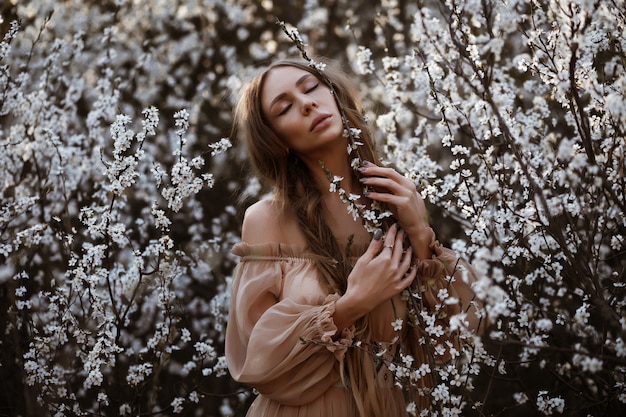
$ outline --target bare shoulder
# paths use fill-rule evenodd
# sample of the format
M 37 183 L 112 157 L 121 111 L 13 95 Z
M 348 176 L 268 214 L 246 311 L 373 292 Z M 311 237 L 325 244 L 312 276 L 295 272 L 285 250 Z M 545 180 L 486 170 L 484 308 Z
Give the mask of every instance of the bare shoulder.
M 255 203 L 248 208 L 245 213 L 242 228 L 242 240 L 247 243 L 252 244 L 275 242 L 293 244 L 302 244 L 304 241 L 304 237 L 300 231 L 295 217 L 287 207 L 279 201 L 274 198 L 268 198 Z
M 267 232 L 274 232 L 278 227 L 276 212 L 280 207 L 279 203 L 273 199 L 274 198 L 261 200 L 248 207 L 245 213 L 242 228 L 242 239 L 249 243 L 260 243 L 260 237 L 267 236 Z

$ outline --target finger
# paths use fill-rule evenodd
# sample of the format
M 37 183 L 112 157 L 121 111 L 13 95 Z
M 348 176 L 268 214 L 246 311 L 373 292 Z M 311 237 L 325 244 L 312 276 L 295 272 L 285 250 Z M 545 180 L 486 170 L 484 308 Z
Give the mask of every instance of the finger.
M 385 235 L 383 250 L 389 249 L 389 254 L 393 254 L 396 242 L 397 230 L 397 224 L 394 223 L 389 229 L 386 236 Z
M 415 279 L 417 275 L 417 267 L 414 266 L 410 268 L 408 272 L 401 281 L 401 291 L 402 291 L 407 288 L 412 284 Z
M 403 247 L 404 232 L 403 229 L 398 229 L 394 241 L 394 245 L 392 253 L 392 258 L 395 262 L 400 263 L 402 257 L 404 252 Z
M 383 245 L 382 237 L 383 233 L 382 229 L 377 229 L 373 234 L 372 239 L 366 251 L 362 256 L 364 258 L 370 260 L 374 258 L 380 251 Z
M 392 206 L 397 207 L 419 205 L 420 204 L 419 200 L 420 198 L 415 190 L 411 190 L 403 188 L 401 189 L 398 188 L 393 190 L 389 189 L 382 189 L 370 190 L 363 194 L 369 199 L 392 205 Z
M 412 194 L 414 191 L 401 186 L 390 180 L 384 180 L 386 185 L 381 185 L 383 181 L 377 181 L 379 184 L 369 183 L 364 184 L 369 188 L 362 194 L 367 198 L 385 203 L 394 202 L 402 204 L 402 201 L 409 201 L 413 198 Z
M 387 167 L 382 167 L 374 164 L 368 161 L 365 161 L 363 166 L 358 170 L 365 175 L 370 176 L 374 175 L 375 176 L 380 176 L 392 178 L 393 177 L 404 177 L 398 173 L 395 169 Z
M 397 220 L 398 212 L 399 208 L 404 204 L 405 204 L 404 200 L 400 200 L 400 198 L 395 196 L 391 194 L 379 192 L 371 192 L 365 196 L 373 201 L 381 203 L 387 204 L 388 208 Z
M 392 178 L 386 177 L 374 176 L 376 177 L 363 177 L 360 181 L 367 186 L 371 187 L 376 191 L 372 191 L 369 193 L 375 193 L 377 192 L 382 193 L 384 192 L 394 194 L 406 194 L 414 190 L 408 187 L 413 184 L 407 184 L 401 179 Z
M 395 170 L 391 168 L 380 167 L 370 163 L 367 164 L 359 169 L 363 176 L 360 181 L 369 185 L 378 186 L 382 188 L 398 188 L 415 189 L 415 183 Z

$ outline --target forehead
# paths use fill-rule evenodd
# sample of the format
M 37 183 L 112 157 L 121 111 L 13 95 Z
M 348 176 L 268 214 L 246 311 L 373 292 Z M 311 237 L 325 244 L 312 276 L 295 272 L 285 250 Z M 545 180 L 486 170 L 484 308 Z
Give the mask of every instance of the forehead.
M 315 77 L 313 74 L 303 69 L 291 66 L 280 66 L 271 69 L 266 75 L 261 92 L 261 99 L 264 107 L 270 103 L 277 96 L 291 89 L 296 87 L 296 82 L 305 75 L 310 75 L 311 77 Z

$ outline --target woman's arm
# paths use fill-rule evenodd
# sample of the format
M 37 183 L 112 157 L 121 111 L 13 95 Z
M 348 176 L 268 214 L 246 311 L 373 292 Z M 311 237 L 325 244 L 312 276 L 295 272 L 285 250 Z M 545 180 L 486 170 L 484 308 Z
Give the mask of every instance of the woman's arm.
M 336 303 L 334 318 L 335 323 L 340 330 L 350 327 L 360 318 L 367 314 L 382 302 L 387 300 L 400 293 L 412 283 L 416 276 L 416 268 L 410 269 L 412 255 L 410 247 L 405 250 L 403 246 L 404 233 L 394 224 L 383 238 L 381 229 L 376 232 L 367 250 L 359 259 L 348 277 L 347 290 Z
M 416 257 L 423 270 L 436 271 L 435 276 L 419 276 L 424 281 L 440 280 L 434 288 L 442 288 L 450 286 L 455 295 L 459 300 L 461 308 L 468 313 L 468 319 L 472 328 L 478 329 L 481 320 L 475 313 L 475 308 L 469 308 L 471 303 L 480 303 L 476 298 L 471 286 L 477 279 L 477 275 L 470 265 L 460 261 L 454 252 L 441 246 L 437 240 L 434 232 L 429 223 L 429 217 L 423 200 L 417 192 L 414 183 L 391 168 L 380 167 L 368 162 L 359 170 L 364 176 L 361 181 L 377 190 L 369 193 L 367 197 L 387 204 L 397 220 L 399 225 L 406 234 Z M 436 292 L 430 296 L 431 303 L 437 303 Z M 469 273 L 463 274 L 459 267 L 465 268 Z M 436 263 L 428 266 L 427 263 Z
M 397 220 L 400 227 L 407 235 L 417 259 L 431 259 L 433 255 L 430 245 L 434 238 L 434 232 L 430 226 L 428 213 L 423 200 L 416 190 L 414 183 L 391 168 L 380 167 L 367 161 L 364 166 L 358 169 L 365 176 L 360 180 L 365 184 L 373 187 L 377 190 L 369 193 L 367 197 L 387 204 Z
M 265 201 L 254 205 L 245 213 L 243 241 L 233 249 L 233 253 L 243 258 L 234 271 L 226 338 L 226 357 L 230 373 L 234 379 L 251 386 L 267 397 L 286 405 L 296 406 L 312 401 L 321 395 L 340 379 L 340 364 L 351 342 L 352 336 L 347 330 L 343 332 L 343 338 L 332 339 L 340 332 L 332 320 L 338 295 L 313 297 L 316 301 L 304 301 L 311 298 L 294 299 L 282 297 L 285 268 L 294 267 L 287 258 L 282 259 L 278 243 L 284 243 L 281 234 L 290 226 L 278 222 L 277 212 L 271 202 Z M 306 263 L 298 263 L 299 273 L 310 275 L 315 280 L 315 267 Z

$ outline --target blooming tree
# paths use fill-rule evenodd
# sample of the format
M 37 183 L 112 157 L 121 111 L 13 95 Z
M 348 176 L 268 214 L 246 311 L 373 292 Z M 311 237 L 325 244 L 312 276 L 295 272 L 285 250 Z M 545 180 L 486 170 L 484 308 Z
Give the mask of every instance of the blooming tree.
M 605 415 L 624 411 L 626 400 L 625 221 L 625 11 L 623 1 L 548 0 L 346 1 L 309 0 L 296 7 L 282 1 L 210 0 L 146 1 L 136 0 L 74 1 L 11 1 L 2 11 L 0 55 L 0 299 L 3 305 L 0 373 L 6 414 L 37 415 L 242 415 L 254 393 L 229 379 L 223 356 L 223 333 L 227 320 L 230 276 L 236 261 L 228 251 L 238 239 L 240 218 L 236 195 L 249 202 L 267 192 L 254 177 L 243 176 L 245 155 L 230 131 L 230 112 L 240 85 L 259 63 L 305 51 L 335 58 L 354 70 L 385 160 L 410 177 L 429 204 L 436 233 L 483 274 L 474 288 L 490 326 L 481 338 L 467 330 L 465 305 L 442 326 L 441 312 L 456 301 L 443 289 L 438 293 L 436 311 L 418 310 L 415 319 L 433 360 L 422 364 L 404 353 L 389 364 L 399 384 L 408 389 L 427 375 L 434 383 L 419 393 L 431 400 L 428 409 L 409 402 L 409 415 Z M 302 44 L 296 46 L 274 21 L 278 18 L 294 30 Z M 330 186 L 340 190 L 340 181 L 330 176 Z M 393 322 L 397 331 L 409 323 Z
M 0 246 L 2 295 L 8 313 L 2 321 L 3 375 L 11 378 L 2 391 L 9 411 L 35 415 L 80 415 L 95 413 L 106 415 L 176 414 L 189 409 L 233 415 L 239 387 L 228 380 L 222 348 L 232 264 L 229 249 L 238 238 L 238 223 L 232 197 L 215 206 L 215 195 L 225 196 L 236 185 L 227 174 L 221 182 L 217 178 L 226 165 L 225 153 L 231 146 L 225 126 L 229 123 L 228 77 L 218 77 L 234 52 L 232 45 L 203 47 L 221 13 L 230 17 L 221 30 L 235 30 L 247 19 L 243 4 L 176 5 L 121 2 L 96 2 L 87 8 L 82 2 L 41 2 L 15 5 L 0 51 L 1 129 L 2 204 L 0 208 Z M 200 28 L 192 25 L 200 15 L 205 19 Z
M 474 290 L 485 303 L 485 312 L 492 326 L 479 343 L 469 343 L 455 370 L 447 366 L 439 371 L 440 383 L 432 393 L 446 416 L 461 412 L 450 385 L 477 392 L 460 397 L 478 413 L 604 415 L 624 410 L 624 341 L 626 326 L 624 287 L 625 258 L 624 99 L 624 27 L 623 3 L 575 1 L 448 1 L 442 4 L 401 5 L 392 1 L 381 12 L 378 42 L 355 48 L 355 68 L 365 74 L 376 73 L 389 108 L 376 119 L 388 159 L 414 178 L 424 197 L 446 212 L 436 223 L 454 221 L 465 234 L 451 237 L 452 246 L 486 273 Z M 450 383 L 452 378 L 461 375 L 463 384 Z

